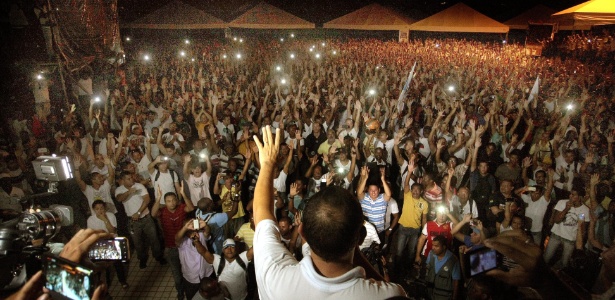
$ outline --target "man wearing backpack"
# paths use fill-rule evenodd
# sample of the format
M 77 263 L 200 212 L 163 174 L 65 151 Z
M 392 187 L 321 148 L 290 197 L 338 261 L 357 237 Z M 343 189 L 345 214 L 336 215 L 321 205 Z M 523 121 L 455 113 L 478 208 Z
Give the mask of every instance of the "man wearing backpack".
M 247 265 L 253 258 L 253 248 L 252 248 L 237 255 L 234 239 L 226 239 L 223 244 L 223 256 L 213 254 L 205 247 L 201 247 L 195 242 L 197 250 L 205 259 L 208 263 L 213 264 L 215 271 L 220 283 L 224 283 L 228 288 L 231 295 L 231 299 L 245 299 L 247 295 Z
M 165 204 L 163 196 L 169 193 L 174 193 L 177 195 L 181 195 L 180 191 L 181 189 L 179 183 L 179 177 L 177 173 L 169 168 L 169 157 L 159 155 L 153 162 L 148 165 L 148 169 L 153 185 L 154 190 L 161 193 L 160 195 L 155 195 L 155 198 L 161 198 L 162 200 L 161 204 Z M 181 201 L 181 197 L 179 200 Z

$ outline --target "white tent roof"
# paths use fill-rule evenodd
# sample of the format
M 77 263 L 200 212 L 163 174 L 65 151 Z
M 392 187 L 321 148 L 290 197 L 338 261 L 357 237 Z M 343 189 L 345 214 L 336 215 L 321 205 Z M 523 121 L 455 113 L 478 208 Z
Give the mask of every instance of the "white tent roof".
M 355 11 L 330 21 L 324 24 L 324 28 L 344 29 L 367 30 L 407 30 L 410 24 L 416 21 L 392 9 L 388 8 L 376 3 L 365 6 Z
M 122 27 L 129 28 L 158 29 L 201 29 L 226 28 L 227 24 L 222 20 L 211 15 L 203 11 L 178 0 L 176 0 L 141 18 Z
M 505 33 L 509 31 L 509 27 L 484 15 L 462 3 L 459 3 L 429 17 L 410 25 L 410 30 L 423 31 L 450 32 L 466 32 L 489 33 Z
M 230 27 L 263 29 L 294 29 L 315 28 L 315 24 L 307 21 L 274 6 L 264 2 L 260 2 L 255 6 L 235 19 L 228 23 Z

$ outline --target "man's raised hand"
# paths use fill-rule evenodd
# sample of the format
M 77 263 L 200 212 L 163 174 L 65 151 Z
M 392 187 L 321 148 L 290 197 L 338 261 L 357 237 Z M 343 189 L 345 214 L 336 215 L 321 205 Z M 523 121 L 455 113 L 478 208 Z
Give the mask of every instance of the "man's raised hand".
M 266 166 L 271 167 L 275 166 L 280 144 L 280 140 L 281 136 L 279 127 L 276 129 L 275 140 L 271 131 L 271 126 L 267 125 L 264 129 L 263 135 L 263 139 L 262 144 L 256 135 L 253 137 L 259 151 L 259 157 L 261 166 Z

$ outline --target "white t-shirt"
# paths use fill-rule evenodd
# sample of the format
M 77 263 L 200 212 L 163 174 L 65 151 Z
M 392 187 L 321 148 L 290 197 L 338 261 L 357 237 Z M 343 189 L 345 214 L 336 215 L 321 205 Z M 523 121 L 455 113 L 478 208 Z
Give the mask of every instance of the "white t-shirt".
M 124 206 L 127 216 L 131 216 L 137 213 L 143 203 L 143 197 L 148 195 L 147 189 L 143 185 L 139 183 L 134 183 L 132 187 L 133 187 L 139 191 L 121 204 L 125 205 Z M 124 185 L 120 185 L 115 192 L 116 197 L 121 194 L 127 192 L 128 190 Z M 143 217 L 150 213 L 147 207 L 141 212 L 141 217 Z
M 525 216 L 531 220 L 531 227 L 530 232 L 541 232 L 543 225 L 543 219 L 549 204 L 544 197 L 544 195 L 540 197 L 537 201 L 532 201 L 531 196 L 527 194 L 522 194 L 521 198 L 527 205 L 525 212 Z
M 156 196 L 156 197 L 160 197 L 160 203 L 165 205 L 164 195 L 169 192 L 177 193 L 175 187 L 175 183 L 179 182 L 178 174 L 176 173 L 172 175 L 170 170 L 167 170 L 167 172 L 160 172 L 159 170 L 155 170 L 151 175 L 150 174 Z M 155 180 L 156 176 L 159 172 L 158 180 Z
M 452 195 L 449 208 L 452 215 L 454 216 L 459 220 L 463 220 L 463 215 L 472 213 L 472 218 L 478 218 L 478 209 L 476 203 L 476 201 L 472 201 L 468 199 L 465 205 L 461 208 L 461 203 L 457 195 Z M 472 205 L 469 203 L 472 202 Z
M 177 131 L 174 135 L 175 135 L 176 139 L 173 143 L 175 149 L 181 149 L 179 142 L 184 142 L 185 140 L 182 134 L 178 132 Z M 169 142 L 173 139 L 173 135 L 170 134 L 171 133 L 166 133 L 162 135 L 163 142 L 164 140 L 166 144 L 167 143 Z
M 264 300 L 291 299 L 299 298 L 304 299 L 384 299 L 396 296 L 406 296 L 405 291 L 399 285 L 391 283 L 374 281 L 365 279 L 365 270 L 360 267 L 355 267 L 344 274 L 334 278 L 323 277 L 315 269 L 310 255 L 306 255 L 301 262 L 298 262 L 280 241 L 280 234 L 277 225 L 271 220 L 263 220 L 257 225 L 254 238 L 255 268 L 256 277 L 259 290 L 260 299 Z
M 344 137 L 348 135 L 356 139 L 358 135 L 357 130 L 354 128 L 350 129 L 352 130 L 348 130 L 346 129 L 342 130 L 338 136 L 338 137 L 342 142 L 344 139 Z
M 207 198 L 211 199 L 211 196 L 209 188 L 209 176 L 203 171 L 200 177 L 196 177 L 191 174 L 187 181 L 189 189 L 190 195 L 191 200 L 194 206 L 196 207 L 199 200 L 203 198 Z
M 370 223 L 365 221 L 364 224 L 365 229 L 366 227 L 367 234 L 363 242 L 359 247 L 362 250 L 371 246 L 372 243 L 374 242 L 379 245 L 380 245 L 381 242 L 379 238 L 378 233 L 375 227 Z
M 103 230 L 106 232 L 108 232 L 107 228 L 103 221 L 99 219 L 96 215 L 93 215 L 88 218 L 87 223 L 87 228 L 93 229 L 96 230 Z M 117 228 L 117 221 L 115 215 L 107 211 L 106 214 L 109 221 L 114 228 Z
M 391 214 L 399 214 L 399 210 L 398 205 L 395 199 L 391 198 L 390 199 L 388 203 L 385 218 L 385 228 L 389 228 L 391 225 Z
M 219 281 L 227 286 L 231 295 L 231 299 L 245 299 L 247 295 L 247 284 L 246 279 L 247 275 L 247 271 L 243 269 L 235 259 L 233 262 L 226 261 L 224 268 L 220 274 L 217 274 Z M 220 262 L 222 258 L 219 254 L 214 254 L 214 259 L 213 264 L 215 272 L 217 273 Z M 248 263 L 247 250 L 238 255 L 247 266 Z
M 92 207 L 93 202 L 97 200 L 101 200 L 106 203 L 106 207 L 108 212 L 115 213 L 117 212 L 115 205 L 111 198 L 110 186 L 107 180 L 100 186 L 98 190 L 94 189 L 91 185 L 87 185 L 85 191 L 82 191 L 86 197 L 88 201 L 88 206 L 90 209 L 92 215 L 96 215 Z
M 286 193 L 286 184 L 287 174 L 282 170 L 277 178 L 275 178 L 273 184 L 277 191 L 281 193 Z
M 567 213 L 563 221 L 554 224 L 552 229 L 552 233 L 559 235 L 561 237 L 570 241 L 575 241 L 578 227 L 579 214 L 585 214 L 585 218 L 586 222 L 589 222 L 589 208 L 583 204 L 578 207 L 571 207 Z M 566 205 L 569 200 L 561 200 L 555 205 L 554 209 L 557 211 L 564 211 Z M 553 214 L 558 213 L 554 211 Z

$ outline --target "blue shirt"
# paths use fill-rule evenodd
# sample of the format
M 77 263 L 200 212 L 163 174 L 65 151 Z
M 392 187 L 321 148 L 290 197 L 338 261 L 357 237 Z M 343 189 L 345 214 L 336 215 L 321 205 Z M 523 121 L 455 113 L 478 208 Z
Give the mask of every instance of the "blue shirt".
M 228 221 L 228 215 L 225 213 L 204 213 L 199 209 L 195 212 L 196 217 L 202 220 L 207 220 L 207 224 L 210 226 L 212 238 L 214 239 L 213 246 L 214 253 L 221 255 L 222 253 L 222 244 L 225 238 L 224 234 L 223 227 Z
M 388 202 L 384 200 L 384 194 L 380 194 L 375 200 L 372 200 L 369 195 L 366 193 L 363 200 L 360 201 L 364 216 L 367 217 L 368 221 L 373 224 L 376 228 L 379 233 L 385 229 L 385 218 Z
M 442 260 L 439 260 L 437 256 L 432 252 L 434 251 L 430 251 L 427 261 L 432 260 L 430 259 L 435 259 L 435 273 L 437 274 L 444 264 L 452 257 L 452 259 L 456 259 L 451 251 L 447 250 Z M 456 263 L 453 268 L 452 273 L 452 279 L 455 280 L 460 280 L 461 277 L 460 272 L 460 268 L 459 263 Z

